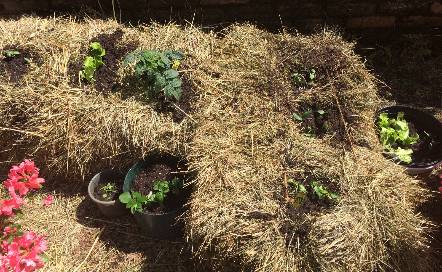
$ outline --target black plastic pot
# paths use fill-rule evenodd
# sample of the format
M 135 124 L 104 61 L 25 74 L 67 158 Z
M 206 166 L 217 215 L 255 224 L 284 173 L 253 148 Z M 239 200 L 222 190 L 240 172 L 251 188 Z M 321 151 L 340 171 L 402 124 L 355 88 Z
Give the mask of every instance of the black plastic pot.
M 110 170 L 105 170 L 95 175 L 90 182 L 88 186 L 88 192 L 89 196 L 96 204 L 103 215 L 113 218 L 121 216 L 128 212 L 124 205 L 117 199 L 112 201 L 103 201 L 98 199 L 94 196 L 94 192 L 95 188 L 101 184 L 109 181 L 110 180 L 123 180 L 123 175 L 119 172 L 114 170 L 108 169 Z
M 442 162 L 442 124 L 433 116 L 420 110 L 404 106 L 391 106 L 380 109 L 376 117 L 381 113 L 387 113 L 390 117 L 395 118 L 398 112 L 404 112 L 404 116 L 405 120 L 413 125 L 416 131 L 421 136 L 428 132 L 429 136 L 428 139 L 432 139 L 431 144 L 426 142 L 427 150 L 418 156 L 414 155 L 412 157 L 412 162 L 409 164 L 400 163 L 405 166 L 407 173 L 412 175 L 425 174 L 430 172 Z
M 144 235 L 153 238 L 163 240 L 175 240 L 183 236 L 183 225 L 181 221 L 177 220 L 178 216 L 183 213 L 183 207 L 181 207 L 176 210 L 170 212 L 159 214 L 153 213 L 146 211 L 141 213 L 137 213 L 134 215 L 136 220 Z M 123 187 L 123 191 L 127 192 L 131 190 L 132 184 L 135 178 L 150 162 L 146 161 L 139 161 L 129 170 L 125 178 Z

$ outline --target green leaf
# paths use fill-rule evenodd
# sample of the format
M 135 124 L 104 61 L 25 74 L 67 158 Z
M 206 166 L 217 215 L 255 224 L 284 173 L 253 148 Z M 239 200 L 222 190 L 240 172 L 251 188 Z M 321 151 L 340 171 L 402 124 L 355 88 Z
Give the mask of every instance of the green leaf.
M 313 81 L 316 77 L 316 73 L 315 69 L 311 69 L 309 72 L 309 81 Z
M 292 117 L 294 118 L 292 119 L 299 121 L 303 121 L 303 119 L 299 114 L 295 113 L 293 113 Z
M 4 56 L 8 58 L 12 58 L 16 57 L 21 54 L 19 51 L 15 50 L 5 50 L 3 53 Z
M 170 70 L 166 70 L 164 73 L 164 77 L 168 79 L 174 79 L 178 77 L 179 75 L 179 73 L 177 71 L 173 69 L 169 69 Z
M 317 113 L 321 115 L 324 115 L 325 113 L 325 111 L 321 109 L 316 111 L 318 112 Z
M 120 194 L 119 198 L 120 202 L 125 204 L 129 203 L 132 199 L 130 192 L 125 192 L 121 194 Z

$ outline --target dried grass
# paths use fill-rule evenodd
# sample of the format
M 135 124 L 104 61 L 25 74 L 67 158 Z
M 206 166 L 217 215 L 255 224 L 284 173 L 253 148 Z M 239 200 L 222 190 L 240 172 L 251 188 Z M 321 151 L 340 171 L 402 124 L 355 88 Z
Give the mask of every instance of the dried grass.
M 17 146 L 3 155 L 12 160 L 27 152 L 47 162 L 53 172 L 66 175 L 90 174 L 107 165 L 122 165 L 155 150 L 179 154 L 188 160 L 192 169 L 196 171 L 196 184 L 186 219 L 189 240 L 195 245 L 195 254 L 219 271 L 231 266 L 237 270 L 268 271 L 431 271 L 430 260 L 426 258 L 425 220 L 413 210 L 423 199 L 422 190 L 415 180 L 405 175 L 402 169 L 381 156 L 373 122 L 374 112 L 382 102 L 377 96 L 373 78 L 353 51 L 353 46 L 329 31 L 310 36 L 269 33 L 248 25 L 233 26 L 216 38 L 213 33 L 204 33 L 193 27 L 179 28 L 174 25 L 126 28 L 110 21 L 88 21 L 80 23 L 72 19 L 45 20 L 26 17 L 18 21 L 0 21 L 0 34 L 5 37 L 0 44 L 25 44 L 34 48 L 42 55 L 44 63 L 40 68 L 34 67 L 20 89 L 2 80 L 0 87 L 0 119 L 6 124 L 1 132 L 3 146 L 10 145 L 12 138 Z M 195 111 L 180 124 L 173 123 L 170 116 L 158 114 L 149 105 L 134 99 L 123 99 L 118 93 L 106 96 L 69 87 L 67 61 L 81 57 L 80 49 L 93 37 L 102 32 L 109 32 L 122 27 L 125 41 L 138 42 L 142 48 L 181 49 L 189 58 L 185 75 L 198 98 L 194 105 Z M 341 201 L 332 210 L 305 215 L 303 223 L 290 217 L 283 195 L 288 177 L 304 178 L 311 177 L 331 179 L 341 187 Z M 291 119 L 291 114 L 306 106 L 315 106 L 336 117 L 334 125 L 319 139 L 304 136 L 299 125 Z M 316 68 L 319 76 L 313 88 L 295 91 L 290 77 L 293 67 Z M 299 235 L 298 227 L 308 226 L 307 234 Z

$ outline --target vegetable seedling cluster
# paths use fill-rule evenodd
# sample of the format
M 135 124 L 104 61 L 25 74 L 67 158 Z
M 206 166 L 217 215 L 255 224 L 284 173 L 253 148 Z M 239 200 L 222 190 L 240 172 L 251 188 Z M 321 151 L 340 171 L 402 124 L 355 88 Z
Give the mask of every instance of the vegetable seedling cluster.
M 404 112 L 399 112 L 395 118 L 390 118 L 387 113 L 380 113 L 378 121 L 378 125 L 380 129 L 380 139 L 383 146 L 387 153 L 395 155 L 399 160 L 403 162 L 408 164 L 412 162 L 412 156 L 413 152 L 411 148 L 412 145 L 418 142 L 419 138 L 418 134 L 411 135 L 408 123 L 404 118 Z
M 139 192 L 134 191 L 122 193 L 119 197 L 120 203 L 126 204 L 126 208 L 130 209 L 133 214 L 137 212 L 141 213 L 147 207 L 153 204 L 163 205 L 164 201 L 169 195 L 169 192 L 177 196 L 183 187 L 183 182 L 179 178 L 175 178 L 169 181 L 163 180 L 159 180 L 155 181 L 153 185 L 153 189 L 148 195 L 144 195 Z
M 317 181 L 311 181 L 307 187 L 301 183 L 290 178 L 287 182 L 289 187 L 289 195 L 292 200 L 292 204 L 296 207 L 300 207 L 309 197 L 327 201 L 331 203 L 336 203 L 339 199 L 339 194 L 331 191 Z

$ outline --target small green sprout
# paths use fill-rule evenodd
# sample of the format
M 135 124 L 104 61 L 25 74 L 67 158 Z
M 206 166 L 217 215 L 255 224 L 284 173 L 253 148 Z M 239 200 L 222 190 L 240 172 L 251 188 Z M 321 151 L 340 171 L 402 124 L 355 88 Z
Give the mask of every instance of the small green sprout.
M 19 51 L 15 50 L 4 50 L 3 53 L 4 57 L 12 59 L 10 58 L 14 58 L 20 55 L 21 53 Z
M 316 70 L 312 68 L 313 69 L 303 70 L 299 72 L 294 72 L 292 75 L 292 79 L 296 86 L 303 87 L 313 83 L 316 78 Z
M 290 179 L 287 181 L 289 188 L 289 193 L 291 196 L 293 200 L 293 205 L 296 207 L 300 207 L 307 197 L 307 191 L 306 187 L 302 184 L 292 179 Z
M 311 188 L 312 188 L 314 193 L 318 199 L 325 199 L 330 201 L 335 202 L 339 199 L 339 195 L 336 193 L 329 191 L 326 187 L 322 185 L 318 182 L 316 181 L 312 181 L 310 184 Z
M 117 190 L 115 183 L 112 183 L 110 182 L 100 188 L 99 191 L 104 199 L 109 199 L 113 196 L 111 195 L 114 194 L 118 191 Z
M 105 54 L 105 49 L 102 47 L 100 43 L 96 42 L 92 42 L 90 45 L 89 56 L 87 56 L 83 64 L 83 70 L 80 71 L 80 77 L 90 83 L 94 81 L 94 75 L 97 69 L 98 69 L 104 64 L 103 59 L 106 53 Z

